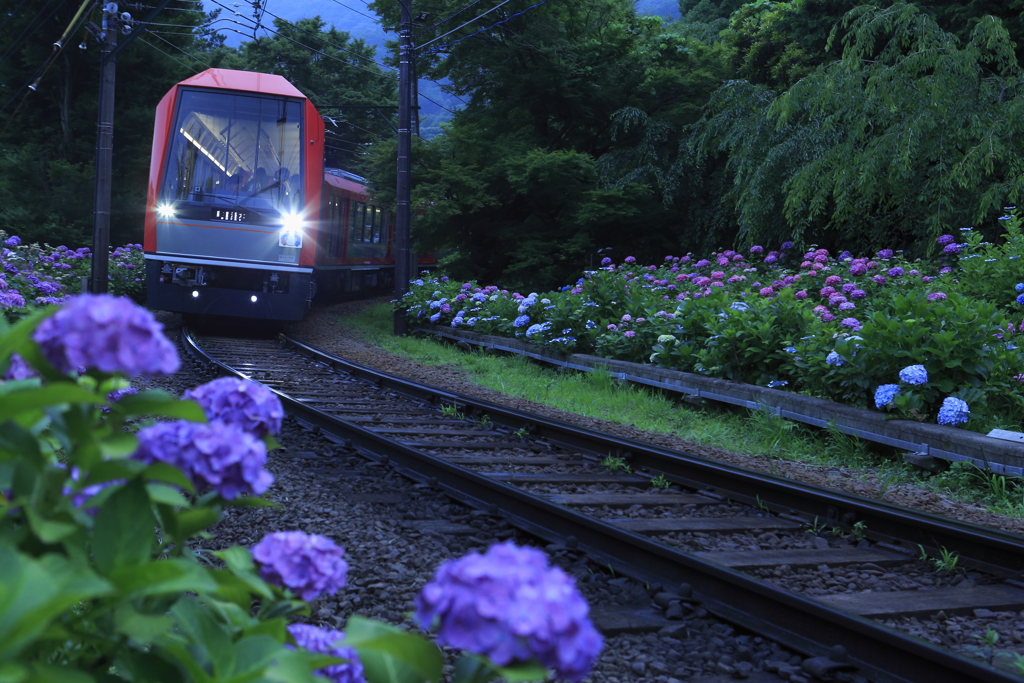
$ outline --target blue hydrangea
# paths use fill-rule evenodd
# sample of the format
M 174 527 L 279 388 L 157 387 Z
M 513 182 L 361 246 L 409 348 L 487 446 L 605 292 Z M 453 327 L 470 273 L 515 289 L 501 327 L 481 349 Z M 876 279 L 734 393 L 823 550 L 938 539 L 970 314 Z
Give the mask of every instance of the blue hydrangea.
M 749 305 L 743 302 L 737 302 L 730 303 L 730 308 L 737 311 L 745 311 L 749 309 Z
M 531 325 L 526 332 L 526 336 L 529 337 L 535 335 L 540 334 L 546 331 L 550 328 L 551 324 L 549 321 L 544 323 Z
M 323 629 L 306 624 L 296 624 L 288 625 L 287 630 L 298 646 L 310 652 L 343 658 L 348 660 L 341 664 L 335 664 L 313 672 L 319 676 L 323 676 L 333 683 L 366 683 L 363 666 L 355 650 L 349 647 L 339 644 L 344 638 L 344 632 L 335 630 Z
M 82 294 L 69 299 L 57 313 L 41 322 L 32 335 L 46 358 L 59 372 L 66 373 L 83 368 L 92 368 L 105 373 L 121 372 L 127 375 L 174 374 L 180 365 L 177 349 L 163 333 L 163 327 L 149 311 L 133 303 L 130 299 L 104 294 Z
M 424 284 L 423 280 L 421 279 L 411 280 L 410 284 L 417 286 L 423 286 Z
M 470 327 L 473 327 L 480 318 L 478 317 L 473 317 L 466 320 L 465 324 Z
M 544 552 L 506 542 L 491 546 L 484 554 L 474 551 L 458 559 L 446 561 L 415 598 L 416 618 L 424 628 L 437 624 L 437 639 L 440 644 L 485 656 L 499 666 L 534 660 L 554 671 L 557 677 L 573 681 L 581 681 L 593 666 L 602 648 L 602 638 L 589 620 L 589 608 L 572 579 L 560 568 L 550 566 Z
M 345 585 L 348 565 L 343 558 L 344 550 L 328 537 L 297 531 L 271 533 L 265 536 L 251 548 L 251 554 L 259 569 L 260 576 L 269 583 L 287 588 L 307 602 L 323 595 L 333 595 Z
M 235 425 L 219 421 L 204 423 L 179 421 L 175 422 L 161 422 L 138 431 L 138 448 L 131 458 L 150 464 L 162 462 L 179 468 L 188 476 L 200 492 L 210 489 L 216 490 L 223 498 L 230 500 L 242 494 L 258 495 L 267 491 L 275 478 L 265 469 L 266 449 L 264 443 L 248 432 Z
M 845 359 L 835 351 L 833 349 L 826 357 L 826 363 L 837 367 L 841 366 L 845 363 Z
M 441 307 L 442 303 L 442 301 L 439 300 L 435 301 L 430 301 L 428 306 L 432 309 L 436 309 Z
M 261 438 L 268 434 L 279 434 L 284 416 L 283 408 L 278 396 L 265 386 L 249 380 L 230 377 L 222 377 L 185 392 L 184 398 L 198 403 L 210 421 L 217 420 L 233 424 Z
M 899 373 L 899 377 L 902 382 L 913 385 L 921 385 L 928 382 L 928 373 L 923 365 L 918 364 L 905 367 Z
M 439 313 L 432 314 L 429 319 L 431 323 L 436 323 L 440 319 L 441 313 L 437 312 Z
M 1017 303 L 1020 305 L 1024 305 L 1024 294 L 1020 294 L 1016 299 Z
M 953 426 L 966 423 L 969 418 L 969 406 L 965 401 L 952 397 L 947 397 L 944 401 L 938 413 L 937 420 L 938 424 Z
M 797 353 L 797 349 L 796 348 L 792 346 L 788 346 L 783 349 L 785 352 L 790 353 Z
M 782 380 L 775 380 L 770 382 L 766 385 L 770 388 L 774 388 L 788 385 L 788 381 Z
M 1015 291 L 1019 293 L 1024 293 L 1024 283 L 1018 283 L 1015 287 Z
M 526 326 L 530 321 L 529 316 L 525 315 L 521 315 L 515 319 L 512 326 L 518 328 Z
M 893 401 L 894 397 L 900 393 L 900 387 L 896 384 L 888 384 L 877 387 L 875 394 L 875 400 L 876 408 L 883 409 Z

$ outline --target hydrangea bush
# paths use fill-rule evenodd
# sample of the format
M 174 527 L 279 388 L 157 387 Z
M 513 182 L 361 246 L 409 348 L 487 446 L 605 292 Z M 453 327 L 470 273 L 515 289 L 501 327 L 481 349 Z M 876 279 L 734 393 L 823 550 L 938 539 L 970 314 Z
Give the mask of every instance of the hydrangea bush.
M 437 646 L 426 637 L 353 615 L 341 632 L 298 622 L 311 613 L 307 602 L 343 590 L 348 566 L 342 548 L 330 539 L 293 530 L 269 533 L 251 548 L 233 547 L 217 552 L 194 551 L 191 542 L 221 518 L 225 505 L 267 505 L 259 497 L 274 481 L 264 465 L 284 412 L 271 390 L 249 382 L 217 380 L 191 390 L 183 401 L 160 391 L 132 391 L 130 377 L 172 373 L 180 366 L 176 350 L 151 314 L 121 297 L 81 294 L 56 307 L 33 310 L 14 325 L 0 318 L 0 587 L 0 680 L 17 683 L 37 681 L 240 682 L 422 683 L 439 681 L 443 662 Z M 495 623 L 490 634 L 513 643 L 527 636 L 528 645 L 497 661 L 489 648 L 469 642 L 454 681 L 543 680 L 550 669 L 575 680 L 591 669 L 601 645 L 587 618 L 587 608 L 572 582 L 554 570 L 537 568 L 545 562 L 539 552 L 504 545 L 502 552 L 531 558 L 534 574 L 523 579 L 523 588 L 500 603 L 510 616 Z M 491 586 L 463 586 L 458 603 L 493 615 Z M 544 589 L 545 625 L 523 632 L 524 614 L 537 605 L 530 588 Z M 439 613 L 443 633 L 456 627 Z
M 65 246 L 52 247 L 47 244 L 26 244 L 19 237 L 0 230 L 0 311 L 8 321 L 15 321 L 27 315 L 32 306 L 59 304 L 67 296 L 81 292 L 81 277 L 90 275 L 92 252 L 87 246 L 72 250 Z M 131 297 L 137 303 L 145 300 L 145 269 L 144 252 L 141 244 L 130 244 L 110 250 L 108 271 L 109 291 L 114 295 Z
M 940 422 L 984 431 L 996 426 L 1019 428 L 1024 420 L 1024 350 L 1024 269 L 1018 259 L 1024 254 L 1024 239 L 1015 209 L 1009 211 L 1001 244 L 984 244 L 971 228 L 937 239 L 935 260 L 911 262 L 888 248 L 861 257 L 845 251 L 837 255 L 813 246 L 801 252 L 790 241 L 771 251 L 757 244 L 743 253 L 728 249 L 700 258 L 692 254 L 666 257 L 660 264 L 642 265 L 630 256 L 618 265 L 605 257 L 600 268 L 555 292 L 523 294 L 425 274 L 395 306 L 406 310 L 411 320 L 507 336 L 566 352 L 585 353 L 799 392 L 856 406 L 889 411 L 895 416 L 935 422 L 947 397 L 970 405 L 969 419 Z

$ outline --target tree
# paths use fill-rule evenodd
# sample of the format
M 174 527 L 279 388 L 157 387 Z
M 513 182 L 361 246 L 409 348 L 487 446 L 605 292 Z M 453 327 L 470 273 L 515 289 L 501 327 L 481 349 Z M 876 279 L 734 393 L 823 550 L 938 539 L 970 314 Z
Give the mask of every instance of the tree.
M 325 117 L 328 134 L 326 156 L 328 165 L 360 171 L 367 144 L 390 138 L 394 134 L 389 121 L 394 119 L 394 111 L 366 109 L 338 109 L 337 105 L 366 105 L 395 106 L 397 102 L 397 76 L 384 71 L 376 62 L 374 48 L 361 39 L 351 40 L 349 34 L 332 26 L 328 28 L 319 15 L 294 22 L 274 18 L 274 34 L 243 43 L 238 56 L 226 62 L 233 68 L 277 74 L 285 77 L 309 98 Z
M 741 217 L 740 230 L 753 240 L 773 236 L 803 237 L 820 225 L 831 234 L 823 236 L 832 244 L 853 240 L 923 248 L 942 232 L 982 220 L 1008 202 L 1017 202 L 1024 192 L 1021 135 L 1024 131 L 1024 102 L 1019 98 L 1023 77 L 1008 33 L 996 17 L 979 20 L 965 45 L 913 5 L 899 3 L 885 9 L 865 7 L 853 10 L 842 20 L 846 34 L 842 60 L 814 71 L 778 97 L 765 87 L 737 81 L 717 92 L 702 123 L 698 149 L 705 155 L 727 152 L 736 183 L 729 195 Z

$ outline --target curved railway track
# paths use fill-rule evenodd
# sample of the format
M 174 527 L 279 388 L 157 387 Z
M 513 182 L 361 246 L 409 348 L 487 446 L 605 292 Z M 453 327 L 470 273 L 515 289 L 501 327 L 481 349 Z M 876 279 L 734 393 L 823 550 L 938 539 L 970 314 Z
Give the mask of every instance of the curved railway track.
M 824 489 L 589 430 L 401 379 L 328 355 L 292 339 L 262 340 L 199 336 L 186 329 L 185 344 L 198 359 L 224 373 L 253 379 L 276 391 L 289 413 L 305 424 L 418 481 L 443 489 L 450 497 L 497 516 L 547 541 L 586 552 L 593 560 L 646 583 L 669 587 L 654 600 L 676 611 L 698 603 L 711 613 L 813 657 L 803 665 L 808 674 L 825 681 L 838 671 L 855 671 L 875 682 L 912 683 L 1020 682 L 1018 677 L 883 625 L 881 620 L 947 614 L 993 614 L 1024 609 L 1024 541 L 1019 537 Z M 805 568 L 828 576 L 838 568 L 853 567 L 876 575 L 912 566 L 923 552 L 934 558 L 957 557 L 957 566 L 972 570 L 973 581 L 951 581 L 930 590 L 839 592 L 811 595 L 772 584 L 777 568 Z

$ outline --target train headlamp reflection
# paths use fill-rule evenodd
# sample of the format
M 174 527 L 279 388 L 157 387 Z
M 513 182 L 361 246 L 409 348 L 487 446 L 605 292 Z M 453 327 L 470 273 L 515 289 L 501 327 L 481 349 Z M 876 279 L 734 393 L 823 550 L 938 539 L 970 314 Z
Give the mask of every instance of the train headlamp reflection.
M 174 205 L 169 204 L 161 204 L 156 207 L 157 213 L 159 217 L 164 218 L 169 218 L 174 217 L 175 213 Z

